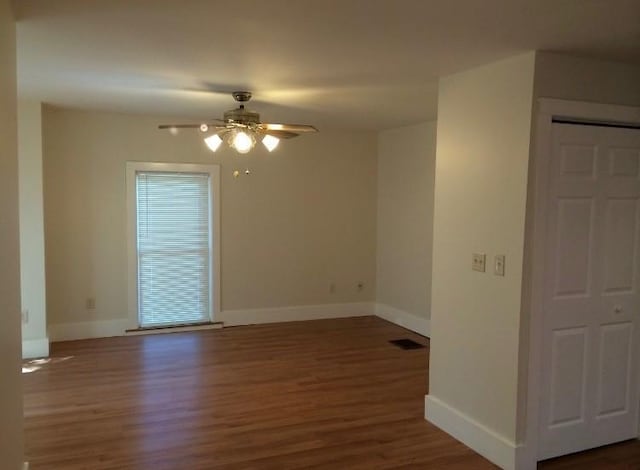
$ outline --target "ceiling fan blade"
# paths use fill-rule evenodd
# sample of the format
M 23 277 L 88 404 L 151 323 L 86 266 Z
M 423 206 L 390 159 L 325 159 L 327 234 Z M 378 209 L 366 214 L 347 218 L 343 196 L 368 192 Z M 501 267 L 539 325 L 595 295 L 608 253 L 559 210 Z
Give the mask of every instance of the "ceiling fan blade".
M 166 125 L 160 125 L 159 124 L 158 129 L 173 129 L 192 128 L 199 128 L 201 124 L 168 124 Z
M 290 139 L 298 136 L 299 134 L 293 132 L 281 130 L 271 130 L 263 128 L 258 128 L 258 132 L 265 135 L 270 135 L 274 137 L 276 137 L 280 139 Z
M 199 129 L 203 124 L 168 124 L 164 125 L 159 125 L 158 128 L 161 129 Z M 211 129 L 216 129 L 227 128 L 227 125 L 218 123 L 212 124 L 208 123 L 207 126 Z M 225 121 L 219 121 L 223 123 Z
M 261 126 L 270 131 L 272 130 L 277 131 L 285 131 L 297 133 L 318 132 L 318 129 L 311 125 L 295 124 L 284 124 L 266 123 L 262 123 Z

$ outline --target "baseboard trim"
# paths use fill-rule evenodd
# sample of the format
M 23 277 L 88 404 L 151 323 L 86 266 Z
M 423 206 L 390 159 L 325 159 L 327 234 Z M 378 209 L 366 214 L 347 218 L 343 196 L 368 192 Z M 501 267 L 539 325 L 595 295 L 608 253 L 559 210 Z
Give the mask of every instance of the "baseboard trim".
M 369 302 L 357 302 L 353 303 L 293 306 L 274 308 L 269 308 L 238 310 L 230 310 L 224 311 L 214 317 L 216 321 L 222 321 L 225 327 L 258 324 L 327 319 L 366 316 L 373 315 L 374 309 L 373 303 Z
M 129 325 L 128 319 L 119 319 L 117 320 L 108 320 L 88 322 L 64 323 L 50 324 L 48 327 L 49 337 L 52 342 L 61 341 L 67 341 L 85 339 L 119 336 L 123 336 Z
M 432 423 L 478 453 L 505 470 L 513 470 L 523 467 L 517 465 L 519 456 L 521 458 L 522 450 L 511 441 L 493 431 L 435 397 L 431 395 L 425 395 L 425 418 Z
M 374 315 L 374 305 L 371 301 L 350 303 L 317 305 L 291 306 L 287 307 L 239 310 L 227 310 L 215 315 L 215 323 L 222 322 L 225 327 L 267 323 L 353 317 Z M 125 333 L 130 327 L 130 322 L 125 319 L 103 321 L 49 324 L 49 337 L 52 342 L 119 336 L 143 333 Z M 217 324 L 214 328 L 221 328 Z M 171 332 L 176 330 L 164 331 Z M 183 329 L 179 331 L 187 331 Z
M 430 323 L 429 319 L 421 318 L 413 314 L 403 311 L 382 303 L 375 303 L 375 315 L 397 325 L 408 329 L 426 337 L 430 337 Z
M 39 339 L 28 339 L 22 341 L 22 359 L 29 359 L 40 358 L 49 356 L 49 338 L 41 338 Z

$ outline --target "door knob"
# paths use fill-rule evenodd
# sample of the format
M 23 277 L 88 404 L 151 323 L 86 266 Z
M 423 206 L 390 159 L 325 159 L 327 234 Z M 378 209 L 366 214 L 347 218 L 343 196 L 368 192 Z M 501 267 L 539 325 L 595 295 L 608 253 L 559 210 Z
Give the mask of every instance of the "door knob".
M 623 312 L 623 308 L 620 306 L 615 306 L 614 309 L 614 313 L 618 314 Z

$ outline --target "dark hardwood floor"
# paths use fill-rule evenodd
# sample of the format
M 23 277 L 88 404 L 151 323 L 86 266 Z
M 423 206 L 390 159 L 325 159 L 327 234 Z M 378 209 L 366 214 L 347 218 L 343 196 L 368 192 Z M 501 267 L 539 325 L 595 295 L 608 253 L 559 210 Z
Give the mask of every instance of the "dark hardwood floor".
M 636 470 L 640 469 L 640 441 L 633 440 L 567 456 L 549 460 L 539 463 L 538 468 L 546 470 L 576 470 L 580 469 L 591 470 Z
M 182 469 L 290 469 L 300 468 L 363 469 L 417 468 L 434 469 L 493 469 L 497 467 L 424 420 L 423 411 L 428 372 L 428 349 L 401 350 L 387 341 L 406 337 L 427 345 L 426 339 L 375 317 L 264 325 L 195 332 L 88 340 L 53 344 L 51 363 L 25 365 L 41 369 L 24 375 L 26 456 L 33 470 Z M 547 462 L 540 467 L 551 469 L 640 469 L 640 444 L 632 442 Z

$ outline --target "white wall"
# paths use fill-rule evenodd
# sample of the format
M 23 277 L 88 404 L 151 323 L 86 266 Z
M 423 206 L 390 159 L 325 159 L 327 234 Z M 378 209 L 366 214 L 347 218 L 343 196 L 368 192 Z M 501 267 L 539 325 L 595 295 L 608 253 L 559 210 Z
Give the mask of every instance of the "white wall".
M 436 121 L 381 132 L 378 137 L 378 149 L 377 280 L 376 297 L 378 314 L 425 335 L 429 335 L 431 292 L 433 201 L 435 166 Z
M 217 163 L 221 164 L 221 288 L 222 311 L 293 306 L 374 301 L 375 296 L 376 204 L 376 136 L 372 133 L 322 132 L 282 142 L 274 153 L 269 154 L 259 146 L 244 157 L 226 148 L 213 155 L 205 146 L 197 131 L 184 131 L 175 137 L 156 127 L 167 119 L 45 107 L 43 114 L 46 266 L 47 276 L 47 315 L 50 324 L 121 320 L 127 317 L 125 166 L 127 160 L 168 162 Z M 253 174 L 233 179 L 232 170 L 250 168 Z M 85 300 L 90 297 L 96 298 L 96 310 L 87 310 Z M 360 280 L 366 286 L 360 293 L 355 287 Z M 335 292 L 330 293 L 329 282 L 335 283 Z
M 595 60 L 547 52 L 537 52 L 536 57 L 535 86 L 536 96 L 541 97 L 594 102 L 601 103 L 640 106 L 640 66 L 628 64 Z
M 535 54 L 528 53 L 440 79 L 439 91 L 434 222 L 431 329 L 430 389 L 426 407 L 427 418 L 463 440 L 469 445 L 506 467 L 513 464 L 516 443 L 519 367 L 519 345 L 527 183 L 531 129 Z M 472 252 L 487 253 L 487 273 L 478 273 L 471 270 Z M 493 259 L 496 254 L 506 254 L 506 274 L 503 278 L 493 274 Z M 460 429 L 474 431 L 470 434 L 460 433 Z
M 9 0 L 0 0 L 0 460 L 2 468 L 8 470 L 18 470 L 22 465 L 23 442 L 22 419 L 22 393 L 20 363 L 21 352 L 20 329 L 19 243 L 18 212 L 18 184 L 16 90 L 15 26 Z
M 23 357 L 40 357 L 48 355 L 48 340 L 47 335 L 45 281 L 43 204 L 41 106 L 40 102 L 18 101 L 19 204 L 20 228 L 20 251 L 21 297 L 22 312 L 26 314 L 28 322 L 22 326 Z

